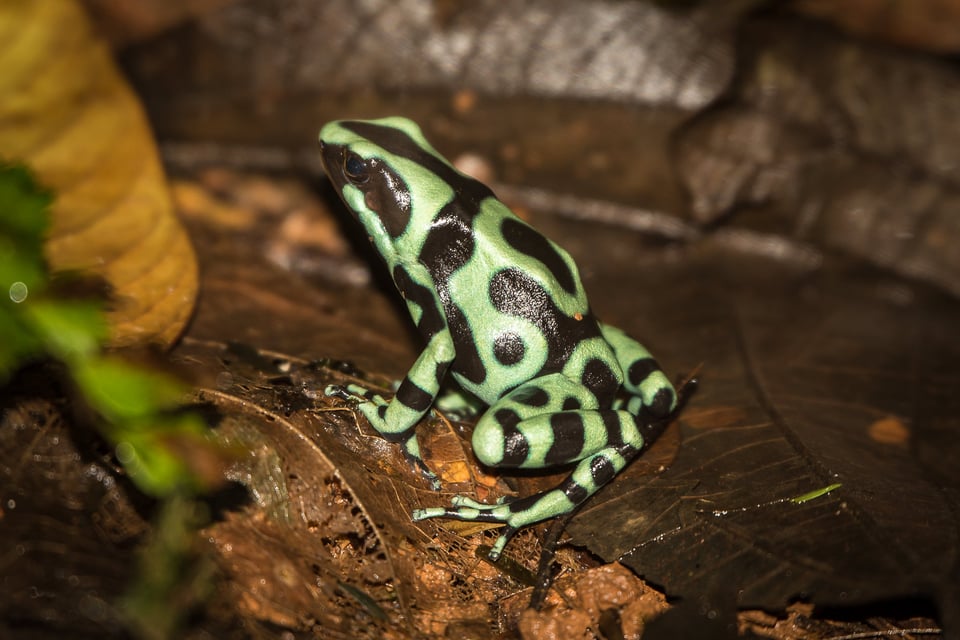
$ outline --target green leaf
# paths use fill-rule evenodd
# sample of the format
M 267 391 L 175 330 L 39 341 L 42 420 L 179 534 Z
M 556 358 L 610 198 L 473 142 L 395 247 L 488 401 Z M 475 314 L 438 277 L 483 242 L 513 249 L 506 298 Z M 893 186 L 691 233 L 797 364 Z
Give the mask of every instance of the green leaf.
M 20 365 L 23 360 L 34 356 L 42 351 L 41 343 L 30 329 L 24 325 L 18 314 L 13 313 L 4 305 L 0 305 L 0 357 L 0 384 L 5 383 L 11 372 Z
M 155 521 L 153 531 L 145 547 L 138 552 L 140 569 L 136 580 L 120 603 L 125 616 L 132 622 L 137 631 L 136 637 L 148 640 L 182 637 L 181 627 L 196 605 L 204 602 L 213 588 L 216 566 L 208 553 L 204 553 L 198 542 L 198 531 L 210 521 L 209 511 L 204 503 L 187 499 L 182 496 L 174 496 L 164 502 Z
M 829 485 L 803 494 L 795 497 L 790 498 L 790 501 L 795 504 L 803 504 L 810 501 L 828 494 L 842 486 L 842 483 L 834 483 Z
M 49 353 L 69 363 L 81 358 L 96 354 L 107 335 L 107 328 L 99 306 L 92 302 L 69 302 L 50 300 L 26 301 L 21 307 L 25 316 Z
M 203 435 L 204 426 L 197 416 L 186 414 L 165 421 L 161 418 L 144 423 L 121 423 L 111 425 L 112 437 L 117 443 L 115 450 L 118 458 L 131 478 L 142 491 L 160 497 L 194 492 L 203 489 L 203 479 L 189 465 L 189 461 L 182 455 L 183 450 L 208 448 L 212 445 Z
M 74 378 L 86 397 L 88 402 L 110 422 L 117 422 L 147 419 L 160 411 L 174 408 L 182 401 L 185 390 L 183 386 L 168 376 L 161 373 L 137 368 L 118 358 L 112 357 L 95 357 L 74 363 L 72 367 Z M 149 422 L 144 422 L 141 428 L 149 428 Z
M 101 356 L 102 345 L 108 340 L 108 326 L 99 302 L 85 299 L 61 299 L 59 289 L 49 286 L 50 278 L 44 256 L 44 243 L 50 220 L 51 194 L 38 186 L 27 168 L 0 163 L 0 384 L 27 359 L 44 356 L 58 359 L 67 365 L 73 379 L 91 408 L 103 418 L 98 428 L 116 447 L 116 454 L 135 483 L 145 492 L 160 497 L 190 493 L 213 486 L 222 475 L 218 473 L 224 454 L 206 438 L 207 427 L 198 415 L 172 411 L 180 405 L 186 388 L 169 376 L 132 365 L 119 358 Z
M 75 362 L 71 367 L 74 379 L 88 402 L 105 420 L 99 427 L 106 438 L 114 444 L 117 457 L 131 478 L 143 492 L 160 497 L 205 491 L 222 481 L 222 466 L 227 462 L 227 452 L 207 437 L 209 431 L 202 417 L 196 413 L 180 411 L 185 389 L 178 381 L 164 373 L 141 368 L 114 357 L 91 357 Z
M 21 241 L 29 241 L 35 243 L 37 254 L 41 253 L 43 237 L 49 223 L 48 209 L 53 199 L 51 193 L 40 186 L 34 179 L 30 171 L 22 165 L 11 165 L 0 160 L 0 234 L 12 236 Z
M 49 222 L 48 210 L 53 197 L 35 182 L 31 174 L 25 167 L 6 164 L 0 161 L 0 298 L 4 305 L 20 302 L 27 294 L 39 292 L 46 282 L 46 272 L 43 251 L 44 234 Z
M 46 280 L 46 275 L 43 263 L 39 260 L 33 260 L 31 256 L 25 254 L 23 247 L 11 242 L 9 237 L 0 235 L 0 296 L 5 306 L 19 303 L 27 298 L 29 294 L 34 294 L 42 290 Z

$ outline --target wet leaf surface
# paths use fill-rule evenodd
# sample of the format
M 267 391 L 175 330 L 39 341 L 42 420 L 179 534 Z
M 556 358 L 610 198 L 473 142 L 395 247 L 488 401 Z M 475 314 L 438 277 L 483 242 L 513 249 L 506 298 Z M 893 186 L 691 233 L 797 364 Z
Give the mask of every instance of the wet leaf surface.
M 172 343 L 188 321 L 196 293 L 197 275 L 192 246 L 175 216 L 150 128 L 137 98 L 133 95 L 83 11 L 74 0 L 51 0 L 42 2 L 6 2 L 0 9 L 0 94 L 7 96 L 0 104 L 0 151 L 6 159 L 29 163 L 43 185 L 54 190 L 53 223 L 47 238 L 46 257 L 56 271 L 90 270 L 104 278 L 112 289 L 112 343 L 118 346 Z
M 960 528 L 956 515 L 958 448 L 948 434 L 956 434 L 958 409 L 956 397 L 958 342 L 955 335 L 960 305 L 941 294 L 879 274 L 831 265 L 803 277 L 784 271 L 776 283 L 760 282 L 745 266 L 718 279 L 713 257 L 690 256 L 683 270 L 687 278 L 669 279 L 678 288 L 658 305 L 658 351 L 682 339 L 686 358 L 701 354 L 700 390 L 677 424 L 681 441 L 675 458 L 660 476 L 618 481 L 586 506 L 570 527 L 574 542 L 586 545 L 608 560 L 618 559 L 676 596 L 717 603 L 735 599 L 740 606 L 779 610 L 796 597 L 835 606 L 930 594 L 949 609 L 955 596 Z M 803 500 L 805 493 L 840 483 L 840 487 L 822 496 Z M 722 258 L 724 272 L 743 258 Z

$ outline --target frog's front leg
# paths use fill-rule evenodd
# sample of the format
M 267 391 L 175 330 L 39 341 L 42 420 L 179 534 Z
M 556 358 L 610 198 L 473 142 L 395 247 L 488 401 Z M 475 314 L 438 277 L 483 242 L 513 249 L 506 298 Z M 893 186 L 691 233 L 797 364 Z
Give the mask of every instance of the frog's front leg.
M 428 468 L 423 461 L 415 429 L 417 424 L 432 405 L 439 391 L 440 383 L 453 359 L 454 353 L 453 343 L 449 331 L 444 330 L 434 335 L 399 385 L 393 399 L 389 401 L 381 396 L 358 385 L 351 384 L 344 389 L 340 387 L 328 387 L 327 394 L 345 398 L 356 397 L 361 400 L 357 408 L 367 419 L 373 428 L 387 440 L 391 442 L 401 443 L 405 454 L 431 484 L 432 488 L 439 489 L 439 479 Z
M 489 409 L 477 425 L 472 440 L 475 454 L 482 463 L 490 467 L 536 469 L 549 468 L 579 461 L 571 474 L 553 489 L 511 502 L 486 505 L 464 496 L 454 497 L 451 507 L 420 509 L 412 512 L 415 520 L 439 517 L 470 521 L 500 522 L 506 525 L 489 554 L 495 561 L 509 540 L 520 528 L 571 512 L 613 478 L 639 453 L 646 443 L 641 422 L 627 411 L 598 408 L 596 399 L 588 390 L 561 374 L 554 374 L 518 387 Z M 658 434 L 650 432 L 650 441 Z

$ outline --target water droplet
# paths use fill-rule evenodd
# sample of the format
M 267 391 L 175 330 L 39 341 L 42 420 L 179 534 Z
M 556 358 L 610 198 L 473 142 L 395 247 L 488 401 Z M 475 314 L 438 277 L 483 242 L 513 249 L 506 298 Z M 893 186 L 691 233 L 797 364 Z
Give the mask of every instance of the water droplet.
M 136 452 L 133 446 L 128 442 L 119 442 L 116 447 L 116 455 L 118 460 L 123 464 L 128 464 L 136 459 Z
M 81 614 L 94 621 L 103 621 L 106 617 L 108 610 L 106 603 L 101 599 L 92 595 L 86 595 L 81 598 L 77 604 L 77 608 Z
M 17 281 L 12 284 L 9 289 L 9 298 L 15 303 L 21 303 L 28 297 L 28 288 L 26 284 L 20 281 Z

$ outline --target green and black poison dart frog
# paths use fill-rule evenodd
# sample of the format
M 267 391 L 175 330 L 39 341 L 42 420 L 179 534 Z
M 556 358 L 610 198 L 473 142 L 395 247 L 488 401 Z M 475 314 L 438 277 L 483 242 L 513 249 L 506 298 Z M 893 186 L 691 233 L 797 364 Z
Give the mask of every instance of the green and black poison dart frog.
M 483 504 L 464 496 L 454 496 L 451 507 L 414 510 L 413 520 L 438 517 L 506 524 L 489 555 L 494 561 L 519 528 L 570 512 L 606 484 L 661 433 L 678 402 L 676 391 L 646 348 L 617 328 L 600 323 L 591 311 L 576 265 L 567 253 L 516 216 L 487 186 L 460 173 L 428 143 L 417 124 L 401 117 L 367 121 L 334 121 L 321 128 L 320 137 L 323 164 L 340 197 L 364 226 L 374 246 L 385 261 L 426 346 L 389 401 L 359 386 L 329 387 L 326 393 L 359 401 L 359 410 L 385 439 L 402 444 L 407 455 L 437 489 L 440 481 L 423 464 L 414 427 L 434 403 L 448 372 L 462 388 L 490 407 L 479 419 L 472 436 L 472 449 L 481 464 L 500 469 L 546 469 L 576 463 L 571 473 L 557 488 L 510 502 Z

